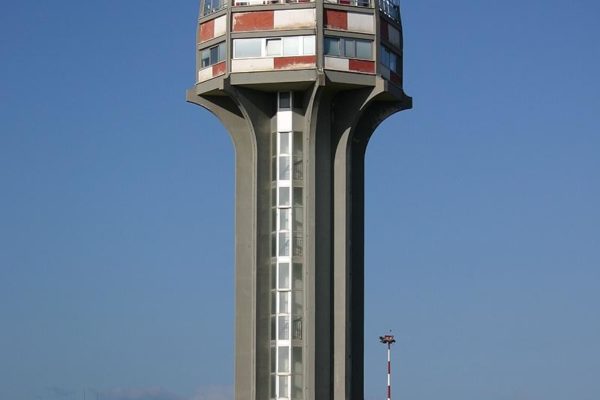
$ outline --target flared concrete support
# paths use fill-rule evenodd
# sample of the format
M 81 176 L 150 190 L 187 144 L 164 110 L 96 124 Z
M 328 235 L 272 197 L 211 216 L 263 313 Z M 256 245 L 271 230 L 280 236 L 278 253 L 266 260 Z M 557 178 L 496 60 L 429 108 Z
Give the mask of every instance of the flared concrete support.
M 410 99 L 400 90 L 388 87 L 388 83 L 380 79 L 374 87 L 351 89 L 318 83 L 303 92 L 303 107 L 293 111 L 293 129 L 303 131 L 304 209 L 303 255 L 304 271 L 304 400 L 363 400 L 364 296 L 364 156 L 369 139 L 376 128 L 387 116 L 411 106 Z M 231 135 L 236 151 L 236 293 L 235 400 L 269 400 L 270 355 L 270 316 L 271 152 L 270 146 L 276 112 L 276 94 L 227 85 L 217 96 L 198 95 L 193 88 L 188 93 L 188 100 L 207 109 L 220 119 Z

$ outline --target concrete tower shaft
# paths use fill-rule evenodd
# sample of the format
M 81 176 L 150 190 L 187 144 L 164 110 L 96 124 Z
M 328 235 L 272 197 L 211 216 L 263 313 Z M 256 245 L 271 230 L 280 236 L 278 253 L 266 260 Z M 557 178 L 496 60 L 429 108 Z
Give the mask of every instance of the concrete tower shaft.
M 187 93 L 188 100 L 209 110 L 222 122 L 232 137 L 236 153 L 236 312 L 235 385 L 236 400 L 291 399 L 322 400 L 363 399 L 364 295 L 364 157 L 369 138 L 380 123 L 391 114 L 411 107 L 412 101 L 402 90 L 401 33 L 398 9 L 386 2 L 375 5 L 366 0 L 352 0 L 343 4 L 301 2 L 268 4 L 236 1 L 233 5 L 206 0 L 202 3 L 198 37 L 198 81 Z

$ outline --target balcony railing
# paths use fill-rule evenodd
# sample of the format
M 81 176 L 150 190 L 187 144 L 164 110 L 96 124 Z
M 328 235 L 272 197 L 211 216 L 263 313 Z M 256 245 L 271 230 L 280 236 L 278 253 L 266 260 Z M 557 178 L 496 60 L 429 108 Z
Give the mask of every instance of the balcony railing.
M 206 16 L 221 10 L 227 7 L 227 0 L 204 0 L 202 10 L 202 16 Z
M 393 20 L 400 23 L 400 8 L 397 0 L 378 0 L 379 8 L 382 13 L 386 15 Z
M 372 7 L 371 0 L 325 0 L 326 3 L 352 6 L 361 7 Z
M 305 3 L 314 2 L 314 0 L 235 0 L 234 3 L 235 6 L 242 6 L 263 5 L 284 4 L 301 3 Z

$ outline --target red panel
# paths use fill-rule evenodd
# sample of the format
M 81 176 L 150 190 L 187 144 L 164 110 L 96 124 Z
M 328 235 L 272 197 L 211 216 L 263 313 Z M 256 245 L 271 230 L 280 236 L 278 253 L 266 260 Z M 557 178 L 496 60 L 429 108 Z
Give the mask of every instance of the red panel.
M 233 17 L 233 31 L 239 32 L 240 31 L 272 30 L 274 29 L 274 11 L 260 11 L 258 12 L 235 13 Z
M 200 25 L 199 42 L 203 42 L 211 39 L 214 38 L 214 20 L 210 20 Z
M 348 19 L 346 11 L 340 11 L 336 10 L 326 9 L 325 12 L 325 25 L 327 28 L 344 30 L 348 30 Z
M 225 74 L 226 70 L 226 62 L 224 61 L 221 62 L 216 64 L 212 66 L 212 69 L 213 77 Z
M 316 60 L 316 56 L 292 56 L 288 57 L 278 57 L 274 58 L 274 69 L 299 69 L 305 67 L 310 68 L 315 66 Z
M 382 38 L 386 40 L 389 40 L 389 34 L 388 27 L 388 23 L 382 19 L 381 19 L 380 23 L 380 27 L 381 37 Z
M 375 71 L 375 65 L 374 61 L 360 60 L 353 59 L 349 59 L 349 69 L 350 71 L 370 73 L 374 73 Z

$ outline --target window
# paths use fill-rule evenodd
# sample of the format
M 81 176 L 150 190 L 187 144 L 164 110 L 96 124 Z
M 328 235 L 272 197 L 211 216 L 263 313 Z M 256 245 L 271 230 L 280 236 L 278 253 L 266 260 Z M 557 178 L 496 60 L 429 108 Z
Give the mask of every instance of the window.
M 262 55 L 263 40 L 259 38 L 252 38 L 250 39 L 238 39 L 234 40 L 234 58 L 244 58 L 261 57 Z
M 389 70 L 399 74 L 401 66 L 401 61 L 400 56 L 395 53 L 384 46 L 381 46 L 380 63 Z
M 279 92 L 279 103 L 278 108 L 283 111 L 291 109 L 291 99 L 290 92 Z M 280 153 L 284 153 L 289 154 L 289 132 L 280 132 Z M 283 146 L 283 144 L 284 143 L 287 145 Z
M 275 57 L 284 56 L 315 55 L 315 35 L 307 36 L 294 36 L 274 38 L 261 38 L 239 39 L 234 39 L 233 44 L 234 50 L 233 57 L 238 59 L 243 58 Z
M 277 131 L 271 135 L 271 148 L 272 232 L 271 241 L 272 245 L 270 327 L 271 346 L 270 369 L 271 373 L 270 386 L 272 400 L 301 400 L 303 392 L 303 324 L 305 304 L 304 300 L 303 251 L 303 188 L 302 184 L 303 140 L 302 132 L 291 132 L 291 119 L 292 109 L 303 106 L 302 92 L 281 91 L 277 93 Z M 277 38 L 262 38 L 262 55 L 270 57 L 314 53 L 315 45 L 315 36 L 296 36 Z
M 306 55 L 314 55 L 315 53 L 315 36 L 304 36 L 303 39 L 303 54 Z
M 269 56 L 277 56 L 281 55 L 282 49 L 282 41 L 279 37 L 275 39 L 267 39 L 266 42 L 266 55 Z
M 202 15 L 207 15 L 212 13 L 218 11 L 223 8 L 226 7 L 226 2 L 223 0 L 204 0 L 203 5 L 202 11 Z
M 341 55 L 339 47 L 340 45 L 340 38 L 325 37 L 324 49 L 324 53 L 327 55 L 336 56 L 340 56 Z
M 358 40 L 354 42 L 356 43 L 356 57 L 360 59 L 372 59 L 373 57 L 372 44 L 370 41 Z
M 347 38 L 331 37 L 325 37 L 324 50 L 326 55 L 343 57 L 346 58 L 352 58 L 365 59 L 369 60 L 373 59 L 372 50 L 372 41 L 367 40 Z
M 201 68 L 205 68 L 209 66 L 213 65 L 225 60 L 226 52 L 225 41 L 215 46 L 205 49 L 201 51 Z
M 300 44 L 299 37 L 287 37 L 283 38 L 283 55 L 286 56 L 291 56 L 300 55 Z

